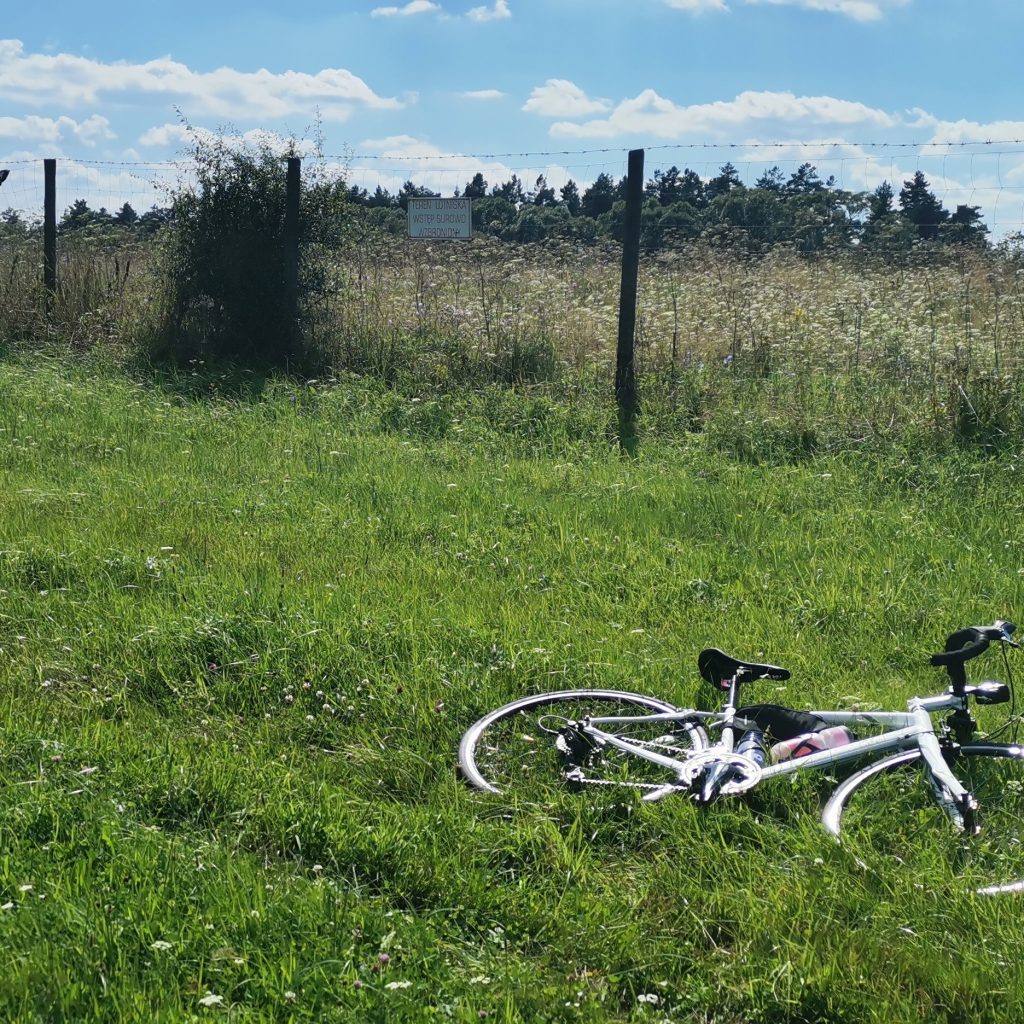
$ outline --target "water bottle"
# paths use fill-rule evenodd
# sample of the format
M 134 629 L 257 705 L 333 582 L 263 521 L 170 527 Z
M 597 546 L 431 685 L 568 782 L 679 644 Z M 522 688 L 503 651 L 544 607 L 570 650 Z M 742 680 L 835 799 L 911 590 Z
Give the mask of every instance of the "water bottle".
M 770 752 L 772 762 L 777 762 L 809 755 L 813 753 L 846 745 L 856 740 L 854 735 L 846 726 L 836 726 L 814 732 L 806 733 L 773 745 Z
M 760 767 L 764 767 L 767 758 L 764 742 L 764 733 L 758 729 L 748 729 L 743 735 L 736 748 L 736 753 L 750 758 Z

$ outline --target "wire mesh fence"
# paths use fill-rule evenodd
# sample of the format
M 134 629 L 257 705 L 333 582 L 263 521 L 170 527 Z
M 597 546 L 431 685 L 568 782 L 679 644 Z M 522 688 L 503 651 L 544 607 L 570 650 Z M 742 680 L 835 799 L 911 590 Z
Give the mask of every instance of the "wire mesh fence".
M 719 177 L 725 165 L 733 169 L 735 182 L 751 190 L 772 181 L 785 185 L 810 166 L 819 182 L 838 192 L 866 197 L 886 181 L 897 195 L 905 183 L 922 173 L 936 199 L 951 215 L 959 207 L 977 208 L 992 241 L 1024 230 L 1024 140 L 928 143 L 838 143 L 823 141 L 652 146 L 646 149 L 649 178 L 674 170 L 690 172 L 706 185 Z M 550 189 L 552 208 L 564 204 L 563 189 L 571 185 L 580 196 L 604 177 L 618 183 L 625 176 L 627 153 L 623 150 L 603 149 L 510 153 L 444 153 L 399 137 L 373 153 L 315 154 L 312 146 L 300 143 L 297 149 L 324 179 L 343 180 L 357 196 L 384 196 L 393 201 L 408 187 L 444 196 L 464 195 L 473 184 L 486 195 L 510 195 L 518 205 L 536 203 L 540 190 Z M 172 192 L 196 187 L 196 165 L 188 158 L 166 161 L 113 162 L 61 159 L 56 203 L 60 216 L 81 200 L 92 210 L 114 213 L 127 203 L 139 214 L 169 205 Z M 0 191 L 0 209 L 13 210 L 30 222 L 42 217 L 43 189 L 42 160 L 0 160 L 12 172 Z M 750 223 L 758 226 L 756 213 Z

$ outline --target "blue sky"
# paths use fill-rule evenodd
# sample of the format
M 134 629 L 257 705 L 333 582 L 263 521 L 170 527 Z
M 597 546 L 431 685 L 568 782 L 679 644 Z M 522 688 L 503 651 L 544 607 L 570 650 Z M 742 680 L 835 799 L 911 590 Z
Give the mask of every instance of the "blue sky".
M 481 170 L 492 185 L 514 172 L 529 183 L 541 172 L 556 186 L 571 176 L 584 185 L 602 171 L 621 175 L 628 148 L 647 147 L 647 169 L 690 166 L 706 176 L 730 159 L 748 181 L 773 162 L 788 172 L 806 159 L 850 188 L 865 188 L 923 170 L 947 205 L 972 201 L 999 231 L 1023 227 L 1024 144 L 993 147 L 987 142 L 1024 139 L 1024 111 L 1019 90 L 1024 4 L 1019 0 L 543 0 L 297 0 L 289 5 L 255 0 L 178 0 L 174 5 L 103 0 L 43 0 L 42 4 L 8 5 L 0 21 L 0 164 L 15 171 L 0 196 L 0 207 L 29 201 L 36 186 L 33 160 L 50 155 L 62 159 L 65 188 L 107 205 L 159 170 L 130 166 L 177 158 L 184 144 L 179 114 L 201 131 L 264 131 L 304 137 L 319 114 L 326 152 L 346 165 L 353 182 L 394 188 L 407 177 L 449 193 Z

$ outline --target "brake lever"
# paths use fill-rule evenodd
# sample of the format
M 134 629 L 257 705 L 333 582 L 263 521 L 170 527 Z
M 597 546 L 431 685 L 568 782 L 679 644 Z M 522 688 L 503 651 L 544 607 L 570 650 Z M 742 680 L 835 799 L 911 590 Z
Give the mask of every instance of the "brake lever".
M 993 626 L 998 630 L 1000 635 L 995 638 L 1013 648 L 1020 648 L 1021 644 L 1011 638 L 1016 629 L 1016 624 L 1007 620 L 996 620 Z

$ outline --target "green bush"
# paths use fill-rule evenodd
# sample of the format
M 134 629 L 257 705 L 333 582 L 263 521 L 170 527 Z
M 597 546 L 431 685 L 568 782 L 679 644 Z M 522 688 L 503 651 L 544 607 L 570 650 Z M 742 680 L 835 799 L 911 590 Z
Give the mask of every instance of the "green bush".
M 212 138 L 193 132 L 192 155 L 197 171 L 196 185 L 179 189 L 173 196 L 172 223 L 164 244 L 165 303 L 157 343 L 158 353 L 182 361 L 206 356 L 248 364 L 296 368 L 311 362 L 315 322 L 332 286 L 322 243 L 339 235 L 345 215 L 344 181 L 329 181 L 316 170 L 304 172 L 299 229 L 300 266 L 297 312 L 288 301 L 286 281 L 286 158 L 265 142 L 254 145 L 229 137 Z

